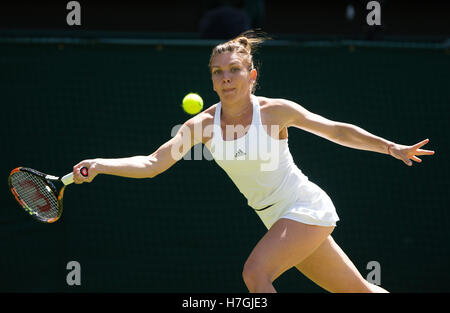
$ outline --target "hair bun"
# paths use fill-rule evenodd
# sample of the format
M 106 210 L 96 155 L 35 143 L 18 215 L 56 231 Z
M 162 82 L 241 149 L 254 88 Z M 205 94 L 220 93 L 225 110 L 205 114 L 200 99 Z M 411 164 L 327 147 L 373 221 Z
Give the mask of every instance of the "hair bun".
M 247 50 L 251 51 L 251 46 L 249 41 L 248 38 L 242 36 L 237 38 L 236 37 L 235 41 L 246 48 Z

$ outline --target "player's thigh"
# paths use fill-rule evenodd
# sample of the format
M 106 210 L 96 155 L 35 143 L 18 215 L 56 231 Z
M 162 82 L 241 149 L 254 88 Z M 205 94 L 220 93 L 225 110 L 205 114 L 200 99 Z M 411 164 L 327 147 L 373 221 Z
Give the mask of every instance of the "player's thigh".
M 287 219 L 281 218 L 276 222 L 260 240 L 252 251 L 244 266 L 244 273 L 268 276 L 272 281 L 288 269 L 294 266 L 303 260 L 321 245 L 321 244 L 329 235 L 333 231 L 334 226 L 327 227 L 323 226 L 310 225 Z
M 315 251 L 296 266 L 304 275 L 326 290 L 332 292 L 370 292 L 370 285 L 362 276 L 352 262 L 330 235 Z

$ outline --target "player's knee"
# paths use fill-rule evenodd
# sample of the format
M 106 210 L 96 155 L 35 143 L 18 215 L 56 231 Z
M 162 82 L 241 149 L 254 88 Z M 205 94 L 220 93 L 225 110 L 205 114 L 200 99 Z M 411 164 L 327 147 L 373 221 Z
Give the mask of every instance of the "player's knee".
M 243 268 L 242 276 L 244 281 L 246 285 L 250 291 L 260 284 L 267 283 L 271 283 L 271 279 L 270 275 L 264 267 L 262 263 L 254 260 L 247 260 Z
M 257 275 L 258 275 L 257 271 L 256 266 L 247 260 L 245 264 L 244 265 L 242 273 L 242 277 L 246 285 L 248 285 L 253 283 L 251 282 L 255 280 Z

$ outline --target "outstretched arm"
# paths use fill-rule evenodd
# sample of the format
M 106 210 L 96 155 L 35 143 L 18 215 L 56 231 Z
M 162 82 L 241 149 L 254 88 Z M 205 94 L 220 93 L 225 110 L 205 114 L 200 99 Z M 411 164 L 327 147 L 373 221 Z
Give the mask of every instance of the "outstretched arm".
M 435 151 L 419 149 L 424 145 L 429 142 L 429 139 L 425 139 L 414 145 L 409 146 L 395 143 L 370 133 L 356 125 L 329 120 L 319 115 L 310 112 L 301 106 L 291 101 L 284 100 L 280 100 L 282 115 L 286 121 L 286 127 L 293 126 L 315 134 L 341 145 L 351 148 L 388 154 L 402 161 L 407 165 L 411 166 L 413 161 L 421 163 L 421 159 L 416 156 L 421 155 L 432 155 Z
M 412 160 L 416 162 L 422 162 L 418 155 L 433 155 L 435 151 L 419 149 L 430 141 L 428 138 L 413 145 L 404 145 L 395 143 L 374 135 L 359 127 L 351 124 L 343 123 L 339 123 L 337 127 L 338 136 L 337 134 L 336 142 L 342 145 L 357 149 L 370 151 L 388 154 L 402 161 L 408 166 L 412 166 Z
M 99 174 L 105 174 L 133 178 L 152 178 L 168 169 L 185 155 L 197 141 L 193 134 L 194 123 L 193 118 L 184 123 L 175 136 L 161 146 L 154 152 L 147 156 L 135 156 L 124 158 L 113 158 L 109 159 L 101 158 L 86 160 L 80 162 L 73 167 L 74 178 L 74 182 L 78 184 L 86 182 L 90 182 Z M 78 170 L 82 167 L 87 167 L 89 171 L 88 177 L 83 177 Z

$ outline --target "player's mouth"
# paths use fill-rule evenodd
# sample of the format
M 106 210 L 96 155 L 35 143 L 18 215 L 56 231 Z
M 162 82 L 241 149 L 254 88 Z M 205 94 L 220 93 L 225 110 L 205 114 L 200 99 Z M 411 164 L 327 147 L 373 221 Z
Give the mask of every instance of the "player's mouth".
M 225 88 L 221 90 L 224 92 L 222 93 L 227 94 L 231 93 L 236 89 L 234 88 Z

